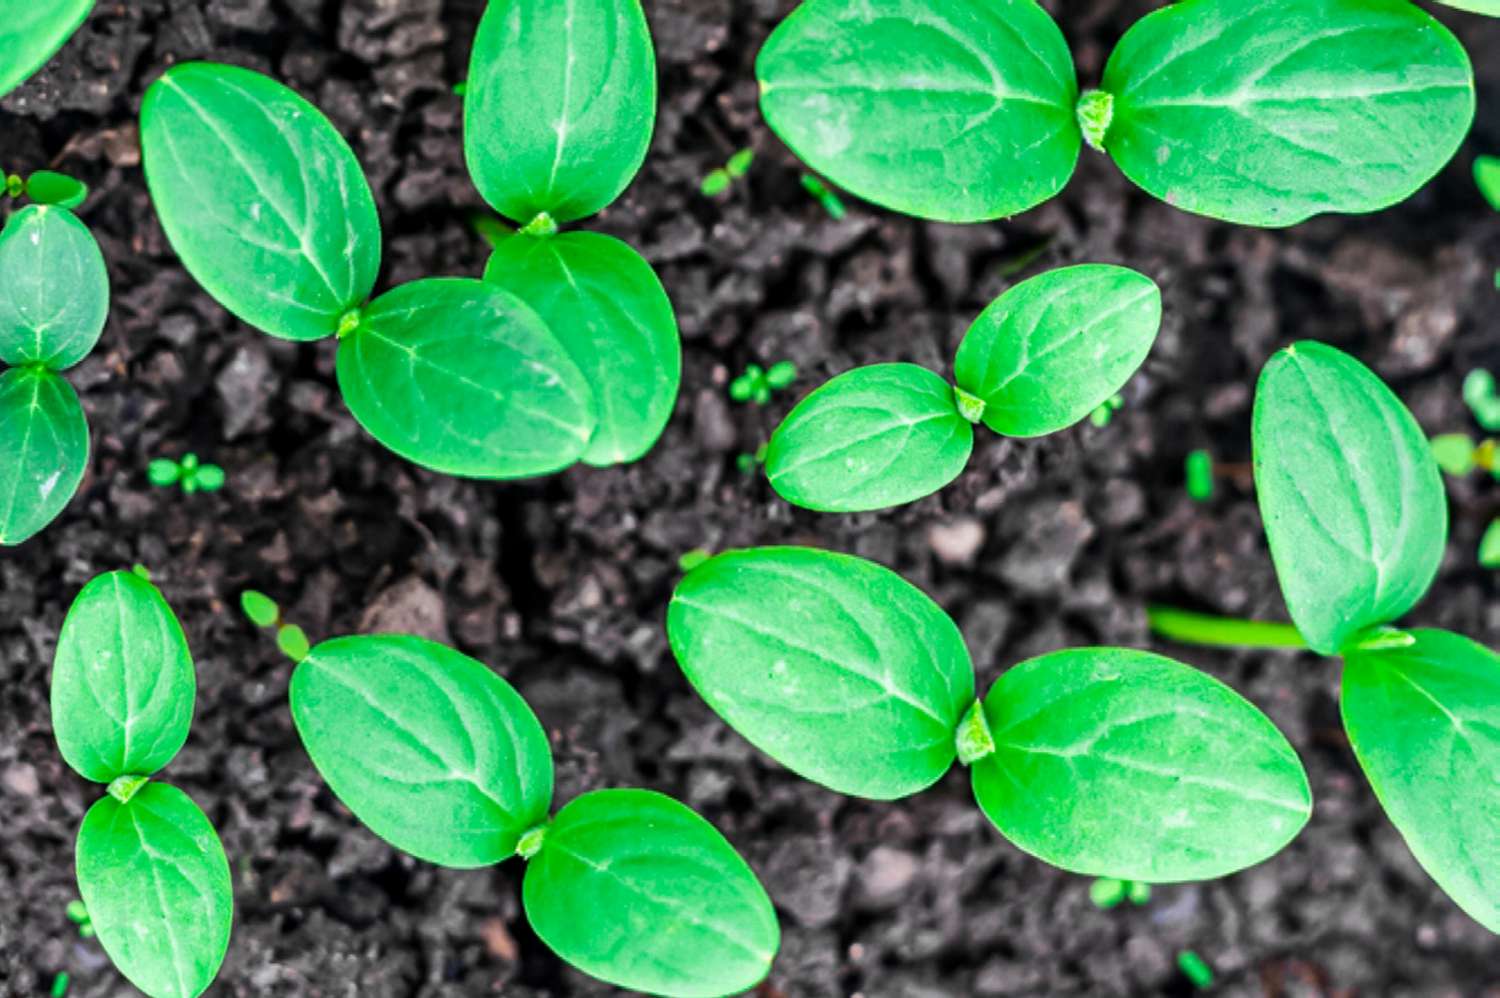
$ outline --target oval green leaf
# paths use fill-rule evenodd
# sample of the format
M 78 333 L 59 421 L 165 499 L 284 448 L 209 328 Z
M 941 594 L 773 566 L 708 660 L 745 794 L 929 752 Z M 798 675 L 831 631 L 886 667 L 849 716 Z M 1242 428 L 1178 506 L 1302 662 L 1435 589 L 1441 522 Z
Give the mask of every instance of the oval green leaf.
M 520 836 L 544 820 L 551 802 L 553 774 L 549 744 L 540 723 L 520 695 L 485 665 L 446 646 L 415 636 L 342 637 L 319 644 L 294 670 L 290 690 L 291 711 L 296 728 L 316 768 L 340 800 L 379 837 L 422 860 L 456 868 L 472 868 L 497 863 L 514 854 Z
M 645 159 L 655 120 L 657 93 L 655 58 L 648 26 L 639 0 L 511 0 L 490 4 L 479 24 L 473 47 L 465 95 L 464 146 L 468 168 L 481 194 L 500 213 L 523 225 L 544 211 L 560 223 L 594 214 L 610 204 L 627 187 Z
M 490 257 L 484 279 L 516 295 L 539 315 L 583 373 L 592 388 L 600 420 L 581 458 L 585 463 L 598 466 L 635 461 L 646 454 L 664 430 L 677 399 L 681 376 L 681 344 L 672 304 L 651 266 L 627 244 L 610 236 L 581 232 L 539 237 L 521 234 L 505 238 Z
M 141 110 L 141 146 L 147 182 L 162 226 L 189 273 L 230 313 L 269 334 L 290 340 L 312 340 L 335 334 L 342 316 L 368 299 L 379 269 L 381 246 L 379 219 L 370 188 L 351 149 L 323 114 L 294 91 L 259 73 L 227 65 L 196 62 L 174 66 L 148 89 Z
M 0 343 L 0 360 L 12 365 L 37 364 L 57 372 L 80 362 L 94 347 L 103 331 L 109 307 L 109 279 L 103 256 L 92 234 L 70 211 L 57 207 L 31 204 L 13 215 L 0 233 Z
M 1078 93 L 1071 53 L 1057 24 L 1032 0 L 884 0 L 876 4 L 831 0 L 806 0 L 774 30 L 756 60 L 762 111 L 770 127 L 814 170 L 862 198 L 899 212 L 940 221 L 973 222 L 1013 215 L 1041 203 L 1061 191 L 1073 172 L 1082 140 L 1074 113 Z
M 855 368 L 828 381 L 803 399 L 774 431 L 766 453 L 766 473 L 773 488 L 790 503 L 822 512 L 852 512 L 879 509 L 910 502 L 938 491 L 957 477 L 968 461 L 973 445 L 973 427 L 957 410 L 952 387 L 934 373 L 913 364 L 891 363 Z
M 523 902 L 529 923 L 540 938 L 565 960 L 601 980 L 623 988 L 673 998 L 713 998 L 749 991 L 766 976 L 779 946 L 779 927 L 768 896 L 745 861 L 712 825 L 687 807 L 659 793 L 629 788 L 588 792 L 566 805 L 548 828 L 540 850 L 530 862 L 523 882 Z
M 1409 0 L 1300 0 L 1271 7 L 1231 0 L 1183 0 L 1146 15 L 1125 34 L 1107 63 L 1102 88 L 1114 95 L 1114 115 L 1104 146 L 1127 176 L 1149 192 L 1184 210 L 1245 225 L 1287 226 L 1324 212 L 1371 213 L 1404 200 L 1425 184 L 1453 157 L 1473 120 L 1475 100 L 1472 68 L 1462 46 L 1447 29 Z
M 233 896 L 230 869 L 221 842 L 207 817 L 185 793 L 169 785 L 151 781 L 124 804 L 107 795 L 91 806 L 77 834 L 76 871 L 80 893 L 96 936 L 120 973 L 150 998 L 196 998 L 213 982 L 227 951 L 233 919 Z
M 1061 430 L 1083 419 L 1120 390 L 1146 359 L 1160 327 L 1162 308 L 1160 291 L 1150 278 L 1127 268 L 1096 263 L 1055 269 L 1023 282 L 1005 292 L 981 313 L 962 340 L 955 359 L 955 383 L 984 402 L 983 423 L 999 434 L 1018 437 L 1037 436 Z
M 86 200 L 88 193 L 87 185 L 71 176 L 54 171 L 40 170 L 32 173 L 26 178 L 25 187 L 26 195 L 34 202 L 44 205 L 52 205 L 67 209 L 75 209 Z
M 1252 437 L 1257 495 L 1275 567 L 1290 616 L 1312 648 L 1333 655 L 1361 631 L 1396 620 L 1424 596 L 1441 562 L 1447 530 L 1447 505 L 1440 474 L 1424 433 L 1404 405 L 1372 372 L 1350 356 L 1323 344 L 1307 341 L 1284 349 L 1271 358 L 1260 375 L 1254 403 Z
M 116 571 L 98 575 L 82 589 L 70 608 L 60 631 L 51 682 L 51 712 L 56 741 L 67 764 L 87 779 L 106 784 L 122 775 L 150 776 L 167 765 L 186 742 L 197 694 L 194 667 L 187 641 L 178 620 L 158 589 L 132 571 Z
M 70 384 L 54 373 L 39 368 L 15 368 L 0 372 L 0 454 L 7 456 L 0 464 L 0 545 L 18 545 L 39 532 L 60 514 L 75 494 L 87 470 L 89 455 L 89 433 L 82 405 Z
M 1217 878 L 1252 865 L 1275 854 L 1296 836 L 1311 814 L 1311 794 L 1304 769 L 1288 741 L 1261 712 L 1224 684 L 1195 669 L 1157 654 L 1118 648 L 1086 648 L 1056 652 L 1021 663 L 1000 676 L 983 703 L 996 749 L 973 766 L 973 790 L 983 811 L 1005 837 L 1021 849 L 1053 865 L 1080 874 L 1161 883 Z
M 1500 17 L 1500 0 L 1437 0 L 1447 6 L 1463 11 L 1494 17 Z
M 669 644 L 686 676 L 711 708 L 752 744 L 797 774 L 840 792 L 875 799 L 897 799 L 917 792 L 936 782 L 954 763 L 956 727 L 973 700 L 974 672 L 963 639 L 950 617 L 921 591 L 887 568 L 857 557 L 806 548 L 770 547 L 722 553 L 692 570 L 679 582 L 667 612 Z
M 490 283 L 466 278 L 432 278 L 405 284 L 380 297 L 365 310 L 357 328 L 340 340 L 335 372 L 346 402 L 359 423 L 382 444 L 410 461 L 443 473 L 483 479 L 516 478 L 550 473 L 576 463 L 587 447 L 597 423 L 594 398 L 583 374 L 539 316 L 515 296 Z
M 1422 867 L 1465 912 L 1492 932 L 1500 932 L 1500 828 L 1493 818 L 1500 809 L 1500 723 L 1496 722 L 1495 704 L 1500 703 L 1500 655 L 1464 637 L 1439 630 L 1415 630 L 1413 646 L 1348 653 L 1342 683 L 1341 710 L 1351 745 L 1380 802 Z
M 0 97 L 4 96 L 25 81 L 51 58 L 79 28 L 94 6 L 94 0 L 48 0 L 42 3 L 7 3 L 0 25 Z

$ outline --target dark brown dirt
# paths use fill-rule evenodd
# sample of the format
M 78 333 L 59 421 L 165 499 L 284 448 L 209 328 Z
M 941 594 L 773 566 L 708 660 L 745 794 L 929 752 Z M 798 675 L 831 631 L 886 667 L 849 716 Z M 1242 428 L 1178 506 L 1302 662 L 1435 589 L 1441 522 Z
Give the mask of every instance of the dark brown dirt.
M 1430 431 L 1473 430 L 1457 393 L 1466 370 L 1500 366 L 1500 220 L 1476 194 L 1467 171 L 1476 151 L 1500 152 L 1500 23 L 1435 8 L 1465 39 L 1481 77 L 1479 124 L 1457 161 L 1411 202 L 1377 217 L 1321 219 L 1281 233 L 1235 228 L 1182 214 L 1131 189 L 1107 160 L 1089 152 L 1063 197 L 1010 223 L 965 227 L 915 223 L 857 203 L 835 224 L 800 190 L 796 165 L 756 113 L 753 55 L 790 0 L 649 1 L 664 94 L 651 159 L 626 197 L 591 225 L 632 240 L 656 264 L 679 311 L 686 351 L 682 400 L 662 443 L 639 465 L 513 484 L 466 483 L 416 470 L 368 440 L 336 397 L 331 344 L 278 343 L 228 318 L 184 273 L 158 228 L 139 169 L 135 116 L 144 87 L 172 60 L 212 57 L 269 71 L 309 95 L 351 140 L 375 187 L 388 237 L 382 288 L 432 273 L 479 274 L 486 250 L 465 219 L 480 203 L 464 172 L 457 96 L 481 0 L 107 0 L 52 66 L 0 104 L 0 168 L 58 166 L 94 185 L 83 213 L 109 258 L 115 306 L 100 348 L 73 375 L 95 432 L 93 470 L 68 512 L 37 539 L 0 557 L 0 995 L 40 995 L 63 969 L 82 998 L 132 993 L 63 915 L 73 896 L 72 834 L 98 789 L 72 775 L 52 745 L 45 697 L 56 633 L 71 597 L 97 571 L 147 563 L 188 628 L 201 685 L 193 738 L 166 775 L 200 801 L 221 831 L 234 870 L 237 916 L 230 954 L 212 994 L 242 996 L 573 996 L 611 992 L 563 966 L 531 935 L 519 910 L 519 863 L 479 872 L 442 871 L 397 854 L 360 828 L 319 782 L 295 738 L 284 699 L 289 666 L 234 608 L 245 586 L 272 593 L 314 637 L 396 628 L 448 639 L 515 681 L 554 735 L 561 801 L 597 785 L 645 785 L 677 795 L 712 819 L 759 870 L 781 913 L 786 937 L 765 998 L 1188 994 L 1173 957 L 1191 947 L 1218 969 L 1222 993 L 1240 995 L 1500 995 L 1500 942 L 1458 912 L 1419 870 L 1364 783 L 1337 722 L 1337 665 L 1305 655 L 1176 652 L 1231 683 L 1267 710 L 1305 757 L 1318 803 L 1307 831 L 1276 859 L 1222 882 L 1159 888 L 1148 907 L 1099 913 L 1086 900 L 1087 883 L 1020 855 L 985 824 L 959 771 L 925 795 L 893 805 L 848 800 L 805 783 L 751 751 L 696 699 L 668 655 L 661 621 L 681 552 L 794 541 L 859 553 L 892 566 L 932 593 L 964 626 L 985 688 L 1006 667 L 1030 655 L 1077 643 L 1150 644 L 1142 613 L 1148 599 L 1269 617 L 1282 613 L 1252 494 L 1232 479 L 1204 506 L 1184 497 L 1180 462 L 1195 445 L 1244 462 L 1254 375 L 1274 348 L 1310 336 L 1350 349 L 1390 379 Z M 735 467 L 802 393 L 857 362 L 910 359 L 946 372 L 959 335 L 982 306 L 1019 277 L 1078 260 L 1130 263 L 1162 284 L 1168 312 L 1160 341 L 1114 422 L 1032 442 L 984 438 L 968 471 L 940 496 L 878 515 L 830 517 L 793 510 Z M 1475 567 L 1474 544 L 1500 506 L 1500 487 L 1481 481 L 1453 485 L 1454 534 L 1442 576 L 1413 618 L 1500 643 L 1494 576 Z M 1140 0 L 1055 4 L 1088 85 L 1120 31 L 1155 4 Z M 187 497 L 146 484 L 147 459 L 191 450 L 229 470 L 225 492 Z M 765 409 L 730 404 L 724 387 L 745 363 L 794 359 L 804 376 Z M 721 202 L 697 195 L 698 178 L 744 144 L 760 152 L 749 181 Z

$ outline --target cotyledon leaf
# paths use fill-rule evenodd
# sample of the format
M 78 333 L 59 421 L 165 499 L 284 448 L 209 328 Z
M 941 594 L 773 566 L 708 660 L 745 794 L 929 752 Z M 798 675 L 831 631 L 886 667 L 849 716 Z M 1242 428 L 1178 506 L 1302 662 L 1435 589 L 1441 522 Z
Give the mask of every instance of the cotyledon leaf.
M 1311 815 L 1311 794 L 1302 764 L 1284 737 L 1262 713 L 1221 682 L 1181 663 L 1152 653 L 1116 648 L 1085 648 L 1050 653 L 1013 667 L 996 682 L 982 705 L 996 750 L 973 765 L 972 784 L 980 807 L 1007 839 L 1028 853 L 1075 873 L 1161 883 L 1220 877 L 1264 860 L 1289 843 Z
M 77 30 L 93 8 L 95 0 L 46 0 L 42 2 L 13 0 L 0 5 L 0 98 L 21 84 L 50 59 Z
M 80 362 L 93 348 L 103 331 L 109 306 L 109 280 L 103 256 L 92 234 L 68 209 L 33 204 L 12 215 L 0 235 L 0 360 L 12 365 L 37 364 L 57 372 Z
M 675 406 L 681 377 L 681 345 L 672 305 L 651 266 L 627 244 L 607 235 L 581 232 L 539 237 L 518 233 L 500 243 L 490 258 L 484 278 L 511 292 L 535 310 L 567 351 L 591 385 L 600 418 L 581 460 L 590 465 L 604 465 L 634 461 L 643 456 L 659 438 Z
M 189 273 L 226 309 L 245 322 L 275 336 L 293 340 L 312 340 L 335 334 L 345 313 L 365 302 L 375 282 L 382 252 L 379 220 L 370 188 L 349 146 L 322 113 L 295 92 L 262 74 L 233 66 L 192 61 L 172 67 L 148 89 L 141 109 L 141 145 L 146 178 L 162 227 Z
M 1288 0 L 1270 5 L 1236 0 L 1182 0 L 1146 15 L 1125 34 L 1108 61 L 1101 87 L 1114 96 L 1113 118 L 1104 146 L 1128 177 L 1151 193 L 1185 210 L 1245 225 L 1287 226 L 1323 212 L 1370 213 L 1404 200 L 1431 179 L 1455 153 L 1474 119 L 1475 97 L 1472 69 L 1463 47 L 1446 28 L 1409 0 Z
M 1467 638 L 1443 630 L 1410 631 L 1416 642 L 1409 646 L 1348 653 L 1342 681 L 1341 708 L 1350 743 L 1381 804 L 1424 869 L 1465 912 L 1493 932 L 1500 932 L 1500 738 L 1495 705 L 1500 702 L 1500 656 Z
M 149 776 L 166 766 L 186 742 L 193 713 L 196 691 L 194 667 L 186 638 L 171 608 L 156 587 L 132 571 L 113 571 L 94 577 L 77 596 L 64 619 L 55 654 L 51 683 L 51 710 L 54 733 L 63 758 L 84 778 L 106 784 L 123 775 Z
M 1161 294 L 1152 280 L 1128 268 L 1097 263 L 1055 269 L 1023 282 L 1005 292 L 980 314 L 962 340 L 955 359 L 955 383 L 985 403 L 983 422 L 997 433 L 1020 437 L 1036 436 L 1061 430 L 1083 419 L 1122 388 L 1148 355 L 1161 323 Z
M 551 800 L 553 776 L 549 743 L 539 722 L 518 692 L 483 664 L 442 644 L 409 635 L 339 637 L 316 646 L 295 668 L 289 689 L 293 721 L 313 763 L 341 801 L 378 836 L 420 859 L 450 867 L 469 868 L 497 863 L 514 854 L 520 836 L 545 819 Z
M 475 35 L 465 96 L 464 145 L 467 164 L 480 193 L 500 213 L 523 225 L 544 211 L 561 223 L 592 215 L 614 201 L 639 170 L 649 146 L 655 118 L 657 93 L 655 54 L 640 0 L 510 0 L 489 4 Z
M 100 943 L 121 973 L 150 998 L 196 998 L 213 982 L 227 951 L 233 919 L 233 897 L 230 870 L 221 842 L 207 817 L 185 793 L 165 783 L 149 782 L 123 804 L 111 796 L 102 797 L 89 810 L 77 835 L 76 868 L 79 890 Z
M 1495 17 L 1500 17 L 1500 0 L 1437 0 L 1447 6 L 1463 11 Z
M 1441 476 L 1424 433 L 1399 399 L 1367 368 L 1343 352 L 1317 342 L 1300 342 L 1275 354 L 1260 374 L 1253 408 L 1252 439 L 1257 496 L 1276 572 L 1293 621 L 1314 650 L 1333 655 L 1360 632 L 1399 618 L 1425 594 L 1441 562 L 1447 530 L 1447 504 Z
M 539 937 L 569 963 L 618 987 L 674 998 L 713 998 L 749 991 L 766 976 L 779 946 L 779 929 L 770 900 L 747 864 L 715 828 L 689 808 L 657 792 L 632 789 L 609 789 L 586 793 L 563 807 L 549 827 L 539 852 L 530 861 L 523 881 L 523 902 L 528 920 Z
M 381 443 L 404 458 L 437 471 L 474 478 L 517 478 L 554 472 L 577 462 L 591 441 L 597 421 L 595 401 L 584 375 L 540 317 L 520 299 L 492 283 L 466 278 L 429 278 L 403 285 L 378 298 L 363 311 L 358 327 L 340 339 L 335 371 L 343 396 L 358 422 Z
M 6 456 L 0 463 L 0 545 L 17 545 L 36 534 L 57 517 L 75 494 L 87 468 L 89 455 L 89 433 L 82 405 L 71 385 L 58 375 L 40 368 L 13 368 L 0 372 L 0 453 Z
M 913 501 L 939 490 L 959 475 L 970 457 L 973 443 L 973 425 L 958 412 L 952 387 L 936 374 L 914 364 L 892 363 L 855 368 L 828 381 L 799 402 L 773 433 L 766 452 L 766 473 L 773 488 L 790 503 L 824 512 L 851 512 L 878 509 Z
M 921 591 L 887 568 L 857 557 L 807 548 L 770 547 L 721 553 L 693 569 L 677 585 L 667 615 L 668 640 L 682 670 L 710 707 L 751 743 L 797 774 L 843 793 L 877 799 L 894 799 L 918 792 L 941 778 L 955 759 L 955 732 L 962 714 L 973 702 L 974 672 L 962 637 L 950 617 Z
M 1057 194 L 1071 177 L 1082 142 L 1076 119 L 1077 79 L 1066 40 L 1048 14 L 1031 0 L 806 0 L 774 30 L 756 60 L 763 114 L 773 130 L 813 169 L 860 197 L 894 210 L 924 218 L 955 222 L 989 220 L 1022 212 Z

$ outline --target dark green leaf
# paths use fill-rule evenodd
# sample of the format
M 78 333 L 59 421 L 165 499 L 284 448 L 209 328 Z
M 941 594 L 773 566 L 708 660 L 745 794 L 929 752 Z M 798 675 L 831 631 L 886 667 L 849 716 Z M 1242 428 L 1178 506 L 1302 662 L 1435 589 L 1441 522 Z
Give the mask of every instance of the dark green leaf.
M 233 315 L 271 335 L 294 340 L 312 340 L 335 334 L 343 315 L 367 300 L 379 269 L 381 246 L 379 219 L 369 186 L 351 149 L 322 113 L 293 91 L 264 75 L 232 66 L 195 62 L 174 66 L 148 89 L 141 110 L 141 144 L 146 177 L 163 229 L 191 275 Z
M 1368 369 L 1348 355 L 1318 342 L 1302 342 L 1278 352 L 1264 367 L 1256 392 L 1252 428 L 1256 489 L 1271 552 L 1289 612 L 1311 647 L 1325 654 L 1335 654 L 1358 632 L 1396 620 L 1423 596 L 1440 566 L 1447 528 L 1447 506 L 1440 474 L 1424 434 L 1400 400 Z
M 511 292 L 536 311 L 590 383 L 598 408 L 599 422 L 581 459 L 588 464 L 604 465 L 634 461 L 643 456 L 661 435 L 676 402 L 681 374 L 681 347 L 671 302 L 651 266 L 628 245 L 613 237 L 583 232 L 541 237 L 514 235 L 497 246 L 486 269 L 485 279 Z
M 1269 6 L 1235 0 L 1184 0 L 1148 14 L 1127 32 L 1107 62 L 1102 88 L 1114 95 L 1114 116 L 1104 145 L 1124 172 L 1147 191 L 1185 210 L 1247 225 L 1287 226 L 1323 212 L 1371 213 L 1406 199 L 1433 177 L 1454 154 L 1473 120 L 1475 101 L 1472 70 L 1463 48 L 1448 30 L 1409 0 L 1297 0 Z
M 167 784 L 152 782 L 143 787 L 124 805 L 107 795 L 92 805 L 78 833 L 76 866 L 79 889 L 98 939 L 121 974 L 150 998 L 195 998 L 213 982 L 227 951 L 233 916 L 233 897 L 230 869 L 220 840 L 206 816 L 185 793 Z
M 44 0 L 32 3 L 16 2 L 6 4 L 0 23 L 0 98 L 12 91 L 46 63 L 78 29 L 94 6 L 94 0 Z
M 0 234 L 0 316 L 0 360 L 12 365 L 37 364 L 58 372 L 79 363 L 94 347 L 104 328 L 109 306 L 109 281 L 104 259 L 91 233 L 68 209 L 33 204 L 14 214 Z
M 879 364 L 853 369 L 825 383 L 801 401 L 773 433 L 766 456 L 766 471 L 773 488 L 786 500 L 802 507 L 827 512 L 855 512 L 899 505 L 929 495 L 951 482 L 964 468 L 973 447 L 973 426 L 957 411 L 952 387 L 936 374 L 912 364 Z
M 766 976 L 779 945 L 779 929 L 769 898 L 744 860 L 713 826 L 683 804 L 649 790 L 612 789 L 590 792 L 565 805 L 548 829 L 540 851 L 529 863 L 522 889 L 527 918 L 538 936 L 568 962 L 602 980 L 627 989 L 676 998 L 712 998 L 749 991 Z
M 982 810 L 1007 838 L 1026 852 L 1075 873 L 1160 883 L 1215 878 L 1258 863 L 1282 849 L 1307 822 L 1312 804 L 1307 778 L 1295 751 L 1266 717 L 1226 685 L 1192 668 L 1156 654 L 1117 648 L 1088 648 L 1055 652 L 1023 663 L 1002 674 L 983 703 L 996 750 L 973 766 L 973 788 Z
M 358 328 L 340 340 L 337 362 L 338 382 L 352 414 L 378 441 L 403 457 L 437 471 L 474 478 L 515 478 L 554 472 L 577 462 L 591 439 L 598 419 L 588 381 L 540 317 L 518 298 L 490 283 L 464 278 L 430 278 L 406 284 L 380 297 L 365 310 Z
M 756 70 L 761 86 L 761 108 L 770 127 L 811 167 L 850 192 L 891 209 L 920 217 L 957 222 L 988 220 L 1025 211 L 1059 193 L 1073 172 L 1082 139 L 1073 111 L 1078 94 L 1072 59 L 1060 29 L 1034 0 L 882 0 L 878 3 L 851 3 L 846 0 L 806 0 L 773 32 L 758 56 Z
M 496 863 L 514 854 L 519 837 L 545 819 L 552 798 L 552 765 L 547 735 L 521 696 L 485 665 L 446 646 L 415 636 L 342 637 L 319 644 L 294 670 L 290 692 L 292 718 L 313 763 L 341 801 L 378 836 L 420 859 L 450 867 L 469 868 Z
M 15 368 L 0 372 L 0 454 L 6 457 L 0 461 L 0 545 L 17 545 L 32 537 L 60 514 L 77 490 L 89 463 L 89 434 L 84 412 L 73 388 L 60 376 L 38 368 Z
M 86 200 L 88 193 L 88 186 L 77 179 L 55 171 L 39 170 L 29 175 L 26 180 L 26 193 L 29 198 L 38 204 L 55 206 L 66 209 L 75 209 Z
M 896 799 L 919 791 L 939 779 L 955 761 L 955 728 L 973 700 L 973 669 L 961 635 L 950 617 L 923 593 L 891 570 L 857 557 L 805 548 L 771 547 L 722 553 L 692 570 L 678 585 L 669 607 L 667 627 L 671 647 L 686 676 L 711 707 L 751 743 L 796 773 L 840 792 L 877 799 Z
M 1464 637 L 1439 630 L 1415 630 L 1413 646 L 1348 653 L 1342 684 L 1342 713 L 1352 747 L 1379 800 L 1420 864 L 1461 908 L 1491 931 L 1500 933 L 1500 828 L 1494 817 L 1500 810 L 1500 728 L 1495 707 L 1500 701 L 1500 655 Z

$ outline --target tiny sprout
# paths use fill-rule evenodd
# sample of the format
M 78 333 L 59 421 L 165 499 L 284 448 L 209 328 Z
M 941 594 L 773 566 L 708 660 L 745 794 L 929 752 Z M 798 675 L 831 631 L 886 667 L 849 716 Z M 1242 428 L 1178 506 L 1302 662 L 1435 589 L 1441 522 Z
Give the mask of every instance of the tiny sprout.
M 1500 157 L 1482 155 L 1475 158 L 1473 169 L 1475 183 L 1483 197 L 1496 211 L 1500 211 Z
M 764 465 L 768 449 L 768 443 L 763 443 L 752 453 L 742 453 L 737 456 L 736 465 L 739 471 L 746 475 L 753 475 L 756 470 Z
M 50 992 L 51 998 L 64 998 L 68 990 L 70 983 L 70 978 L 68 972 L 58 972 L 54 978 Z
M 1148 883 L 1107 877 L 1101 877 L 1092 882 L 1089 889 L 1089 896 L 1092 903 L 1102 910 L 1109 910 L 1126 901 L 1138 906 L 1146 904 L 1151 898 L 1151 887 Z
M 1213 457 L 1208 450 L 1199 449 L 1190 452 L 1185 461 L 1185 486 L 1190 497 L 1196 501 L 1202 502 L 1210 500 L 1215 492 L 1214 479 L 1215 467 Z
M 802 174 L 801 183 L 803 187 L 813 198 L 819 202 L 829 216 L 835 221 L 840 221 L 846 216 L 846 210 L 840 198 L 821 181 L 810 174 Z
M 679 569 L 686 574 L 710 559 L 711 555 L 708 551 L 702 548 L 696 548 L 679 555 L 678 564 Z
M 1123 406 L 1124 400 L 1120 394 L 1115 394 L 1092 411 L 1089 418 L 1095 427 L 1105 427 L 1111 422 L 1113 414 Z
M 769 402 L 772 392 L 788 387 L 796 380 L 797 370 L 796 365 L 789 361 L 782 361 L 774 364 L 767 370 L 755 364 L 748 365 L 744 373 L 732 382 L 729 389 L 730 397 L 737 402 L 753 402 L 759 406 Z
M 1184 950 L 1178 954 L 1177 961 L 1178 968 L 1197 989 L 1202 990 L 1211 987 L 1214 981 L 1214 976 L 1212 970 L 1205 960 L 1195 952 L 1191 950 Z
M 151 582 L 151 573 L 144 565 L 137 563 L 132 565 L 132 573 L 141 579 L 147 582 Z
M 94 938 L 95 932 L 86 906 L 82 900 L 76 899 L 66 905 L 65 914 L 67 919 L 76 925 L 80 937 L 84 939 Z
M 17 174 L 10 174 L 5 177 L 5 183 L 4 190 L 5 194 L 12 198 L 19 198 L 25 193 L 26 185 L 25 180 Z
M 222 468 L 215 464 L 200 462 L 196 454 L 188 453 L 179 461 L 168 459 L 154 459 L 149 463 L 147 473 L 152 484 L 161 487 L 169 487 L 174 484 L 179 485 L 185 494 L 192 494 L 199 491 L 215 492 L 221 489 L 225 483 L 226 477 Z
M 727 191 L 732 185 L 734 181 L 743 178 L 747 173 L 753 161 L 754 153 L 752 149 L 742 149 L 731 156 L 723 167 L 712 170 L 703 178 L 699 189 L 704 196 L 715 197 Z
M 1460 433 L 1437 435 L 1430 440 L 1433 457 L 1444 472 L 1454 477 L 1463 477 L 1473 471 L 1476 466 L 1474 441 L 1469 435 Z
M 452 86 L 452 91 L 456 96 L 463 97 L 467 95 L 467 81 L 458 81 Z
M 1500 568 L 1500 518 L 1492 521 L 1486 529 L 1479 544 L 1477 554 L 1478 563 L 1484 568 L 1493 569 Z
M 1474 369 L 1466 376 L 1462 388 L 1462 397 L 1471 410 L 1475 420 L 1484 430 L 1491 432 L 1500 431 L 1500 395 L 1496 394 L 1495 378 L 1485 369 Z

